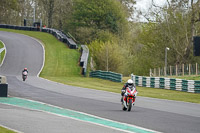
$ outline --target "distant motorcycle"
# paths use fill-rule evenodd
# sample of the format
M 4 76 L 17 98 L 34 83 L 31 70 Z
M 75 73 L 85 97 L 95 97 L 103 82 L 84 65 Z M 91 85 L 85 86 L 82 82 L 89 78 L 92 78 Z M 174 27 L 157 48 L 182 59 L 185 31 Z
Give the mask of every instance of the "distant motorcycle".
M 128 108 L 128 111 L 131 111 L 131 108 L 134 106 L 136 97 L 138 92 L 137 92 L 135 87 L 127 87 L 124 94 L 122 102 L 122 108 L 125 112 Z
M 24 82 L 27 78 L 27 73 L 28 75 L 27 71 L 24 71 L 22 74 L 22 78 Z

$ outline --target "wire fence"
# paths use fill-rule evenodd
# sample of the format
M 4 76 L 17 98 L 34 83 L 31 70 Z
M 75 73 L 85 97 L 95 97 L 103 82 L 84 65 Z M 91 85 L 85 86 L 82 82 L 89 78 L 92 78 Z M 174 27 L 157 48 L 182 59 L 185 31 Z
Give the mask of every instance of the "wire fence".
M 165 67 L 161 68 L 158 68 L 150 69 L 150 76 L 153 77 L 160 76 L 158 77 L 163 76 L 178 76 L 193 75 L 200 75 L 200 64 L 196 63 L 197 64 L 184 64 L 173 66 L 168 66 L 167 69 Z

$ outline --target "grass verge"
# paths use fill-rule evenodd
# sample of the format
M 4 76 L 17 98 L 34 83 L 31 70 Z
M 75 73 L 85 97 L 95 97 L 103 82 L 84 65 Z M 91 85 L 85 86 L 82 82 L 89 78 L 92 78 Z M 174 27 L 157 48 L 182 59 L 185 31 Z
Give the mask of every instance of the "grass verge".
M 122 87 L 129 77 L 124 77 L 123 79 L 123 83 L 118 83 L 100 79 L 94 78 L 84 77 L 80 75 L 80 67 L 78 66 L 78 62 L 80 55 L 80 54 L 77 50 L 73 50 L 66 47 L 66 45 L 60 42 L 54 37 L 51 34 L 38 32 L 29 31 L 25 31 L 6 29 L 1 29 L 0 27 L 0 30 L 19 33 L 31 36 L 39 40 L 44 44 L 45 50 L 45 65 L 40 76 L 47 79 L 65 84 L 75 86 L 94 89 L 107 91 L 111 92 L 120 93 Z M 200 103 L 200 94 L 196 94 L 184 92 L 174 91 L 170 90 L 160 89 L 141 87 L 136 87 L 139 92 L 139 96 L 149 97 L 172 100 L 190 102 L 196 103 Z
M 3 50 L 0 55 L 1 55 L 0 58 L 0 64 L 1 64 L 5 55 L 5 50 Z M 3 43 L 0 41 L 0 49 L 4 47 Z
M 199 76 L 193 75 L 189 76 L 171 76 L 168 78 L 175 78 L 179 79 L 192 80 L 200 80 L 200 76 L 198 75 Z
M 70 49 L 63 43 L 57 40 L 53 35 L 46 33 L 34 31 L 24 31 L 20 30 L 4 29 L 0 28 L 1 31 L 5 31 L 18 33 L 27 35 L 35 38 L 42 42 L 44 46 L 45 50 L 45 65 L 40 75 L 41 77 L 45 76 L 49 77 L 53 76 L 57 77 L 62 76 L 68 76 L 66 77 L 75 76 L 80 76 L 80 67 L 78 66 L 78 62 L 80 55 L 80 54 L 77 50 L 71 49 Z
M 17 133 L 13 131 L 12 131 L 0 126 L 0 133 Z

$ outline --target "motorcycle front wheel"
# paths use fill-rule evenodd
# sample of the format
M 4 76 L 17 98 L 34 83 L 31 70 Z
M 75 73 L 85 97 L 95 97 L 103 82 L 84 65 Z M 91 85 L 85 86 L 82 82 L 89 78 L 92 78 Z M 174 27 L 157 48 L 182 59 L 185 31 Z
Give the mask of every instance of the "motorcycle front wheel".
M 129 99 L 128 107 L 128 111 L 131 111 L 132 105 L 132 99 Z

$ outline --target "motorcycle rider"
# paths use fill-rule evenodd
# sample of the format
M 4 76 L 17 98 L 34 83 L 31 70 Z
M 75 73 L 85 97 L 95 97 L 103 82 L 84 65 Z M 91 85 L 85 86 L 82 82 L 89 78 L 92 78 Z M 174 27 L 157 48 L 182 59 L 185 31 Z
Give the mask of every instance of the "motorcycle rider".
M 121 96 L 121 102 L 123 102 L 123 98 L 126 88 L 129 87 L 131 88 L 134 87 L 136 88 L 134 84 L 132 79 L 129 79 L 124 85 L 122 89 L 121 90 L 121 94 L 122 98 Z M 136 90 L 137 92 L 137 89 Z
M 26 71 L 28 74 L 28 69 L 26 68 L 24 68 L 22 72 L 22 77 L 23 75 L 23 73 Z

